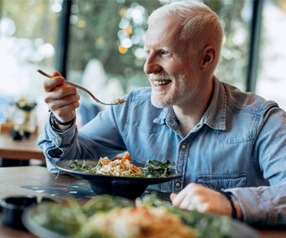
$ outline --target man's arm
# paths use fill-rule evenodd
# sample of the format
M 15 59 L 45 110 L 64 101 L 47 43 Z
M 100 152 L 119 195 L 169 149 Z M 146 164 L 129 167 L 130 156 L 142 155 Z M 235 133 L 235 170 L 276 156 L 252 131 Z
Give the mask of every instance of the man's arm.
M 242 188 L 235 188 L 226 190 L 233 194 L 232 198 L 237 214 L 237 218 L 251 224 L 282 225 L 286 225 L 286 183 L 278 185 Z M 224 215 L 231 216 L 232 210 L 229 201 L 219 192 L 210 189 L 198 184 L 192 183 L 185 187 L 180 193 L 171 195 L 172 204 L 181 208 L 190 210 L 195 209 L 202 212 L 209 212 Z

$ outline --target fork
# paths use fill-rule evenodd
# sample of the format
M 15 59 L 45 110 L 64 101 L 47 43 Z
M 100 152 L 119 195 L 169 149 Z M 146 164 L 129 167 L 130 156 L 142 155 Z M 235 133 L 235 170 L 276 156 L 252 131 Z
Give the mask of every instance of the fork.
M 79 85 L 69 82 L 65 82 L 65 84 L 73 86 L 85 92 L 91 96 L 96 102 L 104 105 L 118 105 L 122 104 L 126 102 L 127 101 L 121 98 L 116 99 L 115 101 L 110 103 L 106 103 L 101 101 L 91 92 L 85 88 Z M 48 78 L 52 78 L 53 76 L 39 69 L 36 71 Z

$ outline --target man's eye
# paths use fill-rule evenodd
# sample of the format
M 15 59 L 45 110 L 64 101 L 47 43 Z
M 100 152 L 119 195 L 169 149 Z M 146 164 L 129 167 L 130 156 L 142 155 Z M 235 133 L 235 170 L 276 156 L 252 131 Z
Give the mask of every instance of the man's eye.
M 161 53 L 161 55 L 167 55 L 171 52 L 163 50 L 162 50 Z

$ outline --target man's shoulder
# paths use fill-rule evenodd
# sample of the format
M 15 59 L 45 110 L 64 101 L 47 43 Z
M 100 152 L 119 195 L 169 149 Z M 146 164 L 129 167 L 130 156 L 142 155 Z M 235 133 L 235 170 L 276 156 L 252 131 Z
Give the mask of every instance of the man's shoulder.
M 275 101 L 269 100 L 253 92 L 245 92 L 233 86 L 223 83 L 224 87 L 225 88 L 228 100 L 227 101 L 228 106 L 235 110 L 241 110 L 259 114 L 266 110 L 267 110 L 271 107 L 278 107 L 278 105 Z

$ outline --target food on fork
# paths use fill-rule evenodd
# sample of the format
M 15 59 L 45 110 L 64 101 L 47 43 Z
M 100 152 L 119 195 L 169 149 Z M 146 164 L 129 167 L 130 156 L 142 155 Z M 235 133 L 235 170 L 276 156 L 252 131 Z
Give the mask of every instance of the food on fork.
M 127 101 L 125 99 L 119 98 L 115 100 L 114 103 L 117 104 L 123 104 Z

